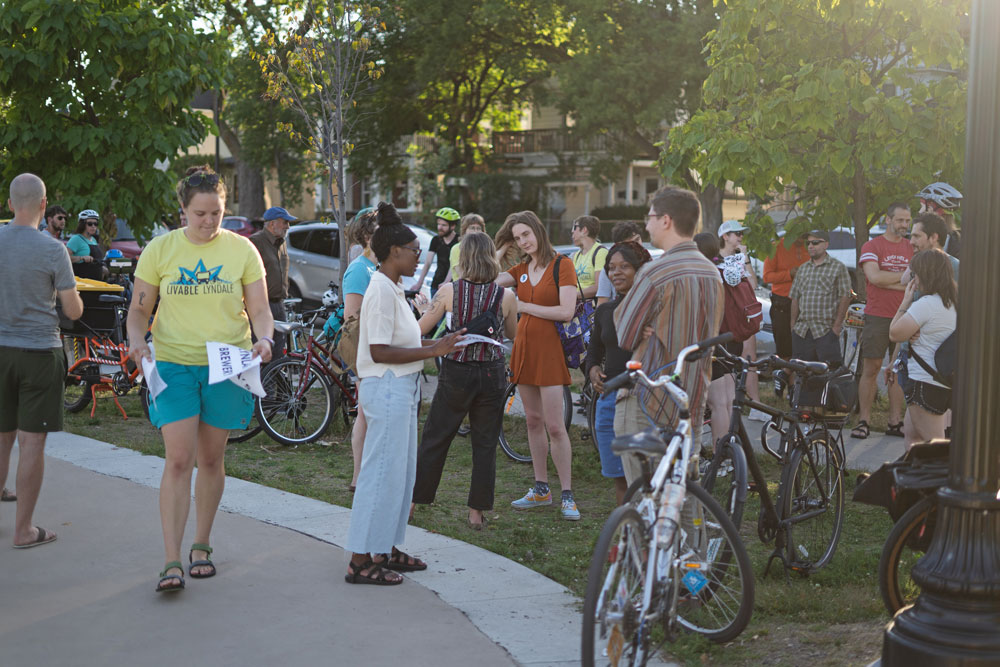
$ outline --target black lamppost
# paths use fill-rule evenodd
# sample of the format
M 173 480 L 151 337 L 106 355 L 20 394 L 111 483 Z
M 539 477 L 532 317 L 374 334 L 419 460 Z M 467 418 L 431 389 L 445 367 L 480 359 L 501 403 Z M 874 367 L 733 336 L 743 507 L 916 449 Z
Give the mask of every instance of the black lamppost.
M 971 21 L 972 34 L 967 117 L 966 155 L 963 210 L 962 266 L 958 310 L 958 384 L 953 395 L 954 420 L 948 486 L 938 493 L 939 507 L 934 538 L 926 554 L 911 571 L 922 592 L 916 603 L 900 612 L 888 627 L 884 637 L 882 664 L 914 667 L 945 665 L 1000 665 L 1000 472 L 1000 267 L 997 251 L 1000 246 L 1000 1 L 974 0 Z

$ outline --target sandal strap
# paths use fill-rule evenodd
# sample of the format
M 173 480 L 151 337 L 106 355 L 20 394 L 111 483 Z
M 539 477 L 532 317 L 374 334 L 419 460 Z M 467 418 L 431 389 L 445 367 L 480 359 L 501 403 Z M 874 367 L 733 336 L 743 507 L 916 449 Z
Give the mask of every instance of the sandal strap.
M 369 559 L 357 566 L 353 561 L 349 561 L 349 567 L 351 575 L 354 579 L 368 579 L 373 581 L 382 582 L 388 581 L 386 575 L 386 571 L 379 563 L 375 563 L 373 559 Z M 360 573 L 365 570 L 370 570 L 366 576 Z
M 170 576 L 174 577 L 178 577 L 180 575 L 167 575 L 167 571 L 170 569 L 179 569 L 183 574 L 183 567 L 181 561 L 172 561 L 165 564 L 164 568 L 161 572 L 159 576 L 162 577 L 166 577 Z
M 190 551 L 198 550 L 203 551 L 210 556 L 213 550 L 208 544 L 198 543 L 194 543 L 191 547 Z

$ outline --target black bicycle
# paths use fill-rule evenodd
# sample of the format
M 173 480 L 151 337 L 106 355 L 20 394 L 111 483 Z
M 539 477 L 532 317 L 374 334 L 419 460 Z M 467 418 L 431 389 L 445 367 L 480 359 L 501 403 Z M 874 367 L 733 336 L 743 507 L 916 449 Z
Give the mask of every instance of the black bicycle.
M 761 506 L 757 528 L 759 539 L 766 544 L 774 542 L 774 550 L 768 560 L 765 575 L 774 559 L 780 560 L 785 569 L 807 574 L 819 570 L 829 562 L 835 552 L 843 526 L 844 488 L 843 478 L 845 457 L 842 430 L 854 401 L 843 399 L 845 379 L 853 378 L 841 371 L 829 371 L 827 364 L 821 362 L 785 361 L 773 356 L 754 362 L 734 355 L 720 347 L 716 349 L 716 358 L 731 367 L 736 377 L 736 390 L 729 431 L 716 443 L 715 450 L 703 473 L 702 484 L 727 512 L 737 526 L 741 524 L 749 488 L 748 472 L 752 476 Z M 743 407 L 759 410 L 771 416 L 781 435 L 776 450 L 762 437 L 764 451 L 783 464 L 776 498 L 772 499 L 765 479 L 750 443 L 742 418 Z M 747 398 L 746 381 L 749 372 L 756 369 L 769 369 L 780 374 L 795 373 L 790 410 L 783 411 Z

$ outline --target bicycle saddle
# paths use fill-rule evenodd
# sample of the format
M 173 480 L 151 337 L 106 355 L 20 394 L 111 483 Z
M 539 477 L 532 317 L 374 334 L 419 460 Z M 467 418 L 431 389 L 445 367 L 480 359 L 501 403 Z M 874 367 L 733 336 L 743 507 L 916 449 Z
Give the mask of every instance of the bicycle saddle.
M 666 453 L 667 443 L 662 437 L 658 428 L 652 427 L 633 434 L 616 437 L 611 444 L 612 452 L 619 455 L 626 453 L 642 454 L 648 456 L 661 456 Z
M 300 330 L 304 327 L 301 322 L 290 322 L 274 321 L 274 331 L 281 333 L 287 333 L 291 331 Z
M 99 297 L 99 302 L 103 303 L 116 304 L 125 304 L 125 297 L 109 294 L 100 294 Z

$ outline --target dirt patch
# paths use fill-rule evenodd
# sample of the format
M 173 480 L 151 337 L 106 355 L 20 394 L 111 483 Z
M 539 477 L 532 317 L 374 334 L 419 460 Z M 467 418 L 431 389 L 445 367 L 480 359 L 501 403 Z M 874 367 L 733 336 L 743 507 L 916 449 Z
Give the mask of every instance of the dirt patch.
M 752 634 L 746 633 L 732 643 L 701 655 L 701 663 L 707 665 L 729 665 L 797 667 L 804 665 L 815 667 L 865 666 L 880 657 L 884 630 L 887 623 L 880 621 L 862 623 L 840 624 L 830 626 L 785 624 Z

